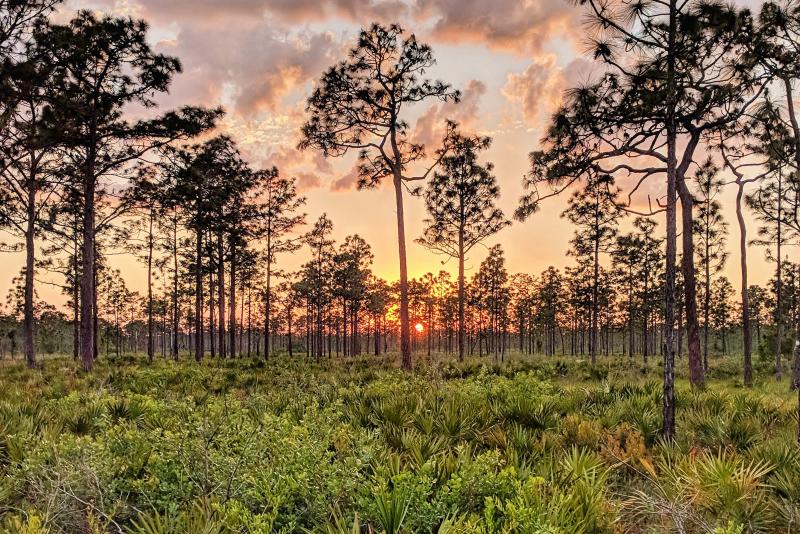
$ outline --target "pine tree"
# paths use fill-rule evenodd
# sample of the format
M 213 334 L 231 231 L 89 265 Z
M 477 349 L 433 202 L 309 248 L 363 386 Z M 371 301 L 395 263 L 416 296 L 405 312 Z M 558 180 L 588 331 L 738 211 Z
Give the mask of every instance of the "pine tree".
M 425 221 L 426 226 L 422 237 L 416 241 L 429 249 L 457 259 L 458 265 L 459 324 L 458 329 L 458 347 L 459 361 L 463 361 L 465 328 L 464 322 L 465 292 L 464 265 L 467 253 L 474 247 L 509 224 L 502 211 L 494 205 L 499 196 L 499 188 L 492 173 L 493 164 L 480 165 L 477 154 L 490 146 L 491 138 L 478 136 L 468 137 L 461 135 L 453 124 L 444 145 L 449 148 L 447 153 L 441 152 L 440 170 L 435 172 L 425 191 L 426 208 L 429 216 Z
M 424 147 L 411 141 L 402 111 L 407 105 L 427 100 L 458 101 L 461 95 L 445 83 L 421 78 L 435 62 L 431 48 L 417 41 L 413 34 L 407 37 L 399 25 L 384 26 L 374 23 L 370 28 L 361 31 L 357 44 L 350 52 L 348 60 L 329 68 L 308 100 L 309 121 L 302 127 L 303 139 L 299 146 L 303 149 L 312 147 L 320 150 L 327 156 L 340 156 L 351 150 L 359 150 L 359 188 L 375 187 L 387 178 L 392 179 L 395 195 L 400 275 L 400 342 L 402 367 L 408 371 L 411 367 L 407 268 L 403 200 L 403 189 L 408 183 L 426 179 L 433 167 L 416 176 L 408 174 L 407 169 L 425 156 Z

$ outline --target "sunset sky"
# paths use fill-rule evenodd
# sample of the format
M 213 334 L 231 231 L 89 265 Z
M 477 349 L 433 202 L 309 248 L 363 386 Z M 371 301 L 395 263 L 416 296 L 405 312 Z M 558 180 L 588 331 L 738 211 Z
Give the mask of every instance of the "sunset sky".
M 180 57 L 185 71 L 175 79 L 171 93 L 159 100 L 165 109 L 187 104 L 219 105 L 228 111 L 220 129 L 233 136 L 254 168 L 276 165 L 284 176 L 295 176 L 308 200 L 306 209 L 310 223 L 325 211 L 334 223 L 336 240 L 357 232 L 372 245 L 375 256 L 374 272 L 390 280 L 398 277 L 394 200 L 389 183 L 371 192 L 354 190 L 354 156 L 333 161 L 313 152 L 300 153 L 295 149 L 304 115 L 304 101 L 324 69 L 345 56 L 360 28 L 374 21 L 397 22 L 433 46 L 438 65 L 428 73 L 464 91 L 461 104 L 424 104 L 407 115 L 416 136 L 434 150 L 446 117 L 459 121 L 464 129 L 492 136 L 494 142 L 484 159 L 494 162 L 501 191 L 500 205 L 510 217 L 522 192 L 521 179 L 527 169 L 527 153 L 536 148 L 550 113 L 554 110 L 564 89 L 588 81 L 597 69 L 583 54 L 581 8 L 566 0 L 374 0 L 118 0 L 70 1 L 58 16 L 65 21 L 77 7 L 142 18 L 151 23 L 151 42 L 160 51 Z M 526 223 L 515 223 L 485 244 L 502 243 L 510 272 L 538 273 L 551 264 L 561 268 L 573 262 L 566 254 L 573 227 L 559 216 L 566 203 L 566 197 L 551 200 Z M 408 197 L 406 212 L 410 276 L 441 269 L 441 258 L 410 242 L 422 232 L 423 200 Z M 732 187 L 723 195 L 731 253 L 725 273 L 736 284 L 738 258 Z M 24 258 L 9 253 L 0 264 L 0 294 L 5 295 Z M 145 271 L 130 258 L 111 262 L 121 269 L 130 288 L 142 289 Z M 770 268 L 763 260 L 763 251 L 751 247 L 752 283 L 765 283 Z M 39 298 L 55 303 L 64 302 L 57 289 L 39 285 Z M 295 268 L 305 261 L 305 254 L 280 258 L 281 268 Z M 467 262 L 468 274 L 476 270 L 486 251 L 476 248 Z M 662 184 L 653 181 L 649 193 L 658 197 Z M 454 272 L 453 261 L 443 267 Z M 750 224 L 751 235 L 755 235 L 756 225 Z

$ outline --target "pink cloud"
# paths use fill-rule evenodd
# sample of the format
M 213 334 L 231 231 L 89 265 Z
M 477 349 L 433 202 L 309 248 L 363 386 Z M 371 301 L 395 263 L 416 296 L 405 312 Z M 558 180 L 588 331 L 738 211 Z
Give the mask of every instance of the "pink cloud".
M 539 51 L 548 40 L 559 36 L 576 37 L 580 26 L 577 22 L 580 10 L 575 9 L 569 2 L 554 0 L 497 0 L 489 4 L 483 0 L 417 0 L 415 18 L 421 21 L 433 21 L 432 33 L 435 38 L 455 42 L 481 42 L 494 47 L 521 52 Z
M 84 6 L 118 14 L 129 14 L 142 17 L 155 22 L 189 21 L 193 24 L 212 26 L 218 24 L 222 20 L 236 18 L 239 23 L 256 21 L 268 18 L 275 18 L 288 22 L 304 22 L 325 20 L 331 17 L 339 17 L 350 21 L 395 20 L 405 14 L 409 8 L 408 4 L 400 0 L 187 0 L 70 0 L 67 5 L 71 9 L 73 5 Z
M 346 174 L 333 180 L 330 185 L 330 190 L 336 192 L 356 189 L 359 177 L 358 167 L 354 167 Z
M 556 64 L 556 56 L 548 55 L 536 59 L 521 73 L 510 73 L 502 90 L 502 94 L 511 102 L 522 106 L 522 113 L 526 123 L 533 125 L 546 118 L 557 108 L 561 101 L 562 93 L 567 86 L 567 82 L 563 72 Z
M 232 99 L 234 113 L 246 114 L 264 110 L 275 111 L 282 103 L 282 99 L 294 90 L 315 78 L 334 60 L 333 53 L 339 45 L 332 35 L 326 32 L 292 36 L 264 24 L 253 28 L 223 27 L 215 28 L 188 26 L 180 31 L 174 43 L 164 46 L 165 51 L 181 58 L 185 72 L 176 79 L 174 90 L 190 100 L 205 103 L 216 103 L 227 98 Z
M 441 141 L 445 131 L 446 120 L 452 120 L 458 122 L 463 130 L 474 128 L 478 117 L 480 99 L 486 92 L 486 85 L 480 80 L 469 80 L 462 92 L 462 97 L 459 103 L 450 102 L 433 105 L 420 116 L 415 125 L 414 132 L 414 142 L 429 145 L 429 150 Z
M 297 188 L 301 191 L 305 191 L 319 187 L 322 183 L 321 178 L 317 175 L 312 173 L 306 172 L 301 172 L 294 174 L 297 180 Z

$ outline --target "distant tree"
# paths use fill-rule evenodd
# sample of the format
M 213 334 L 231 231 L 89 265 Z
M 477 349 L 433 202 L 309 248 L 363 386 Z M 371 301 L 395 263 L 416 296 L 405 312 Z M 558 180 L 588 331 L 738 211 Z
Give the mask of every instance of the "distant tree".
M 139 222 L 145 234 L 144 242 L 133 240 L 127 241 L 127 248 L 135 254 L 141 254 L 140 258 L 146 265 L 147 302 L 146 306 L 147 324 L 147 353 L 148 363 L 152 363 L 154 356 L 154 313 L 153 274 L 156 245 L 157 219 L 163 215 L 167 191 L 162 183 L 158 181 L 159 177 L 157 169 L 152 166 L 143 167 L 135 180 L 134 185 L 127 193 L 130 197 L 130 201 L 137 205 L 142 216 Z
M 708 353 L 711 289 L 712 277 L 720 272 L 723 268 L 727 259 L 726 242 L 727 224 L 722 217 L 722 206 L 718 199 L 723 183 L 718 176 L 718 169 L 711 160 L 707 160 L 704 165 L 699 168 L 694 177 L 696 185 L 696 213 L 694 221 L 693 232 L 699 242 L 696 251 L 696 257 L 702 272 L 703 310 L 703 334 L 704 338 L 703 351 L 703 367 L 708 371 Z
M 381 340 L 382 336 L 385 338 L 387 334 L 385 326 L 386 320 L 386 315 L 391 302 L 391 294 L 389 286 L 385 280 L 372 276 L 368 279 L 367 289 L 366 308 L 373 317 L 374 331 L 374 355 L 377 356 L 381 354 Z
M 461 94 L 442 81 L 430 81 L 422 77 L 435 62 L 431 48 L 418 42 L 413 34 L 404 39 L 404 30 L 398 25 L 385 26 L 375 24 L 360 33 L 357 44 L 350 52 L 348 59 L 332 67 L 326 72 L 308 100 L 309 120 L 303 126 L 300 148 L 316 148 L 328 156 L 340 156 L 351 150 L 359 150 L 359 188 L 375 187 L 385 178 L 391 178 L 395 193 L 400 272 L 400 343 L 403 369 L 411 369 L 407 268 L 403 202 L 403 189 L 408 183 L 426 179 L 433 167 L 416 176 L 408 175 L 408 168 L 425 157 L 424 146 L 410 141 L 408 123 L 402 118 L 404 109 L 410 105 L 430 99 L 458 101 Z
M 67 306 L 71 309 L 73 357 L 76 361 L 80 356 L 80 267 L 80 242 L 82 226 L 82 210 L 79 193 L 71 187 L 66 189 L 58 201 L 50 205 L 41 223 L 45 245 L 42 249 L 42 257 L 38 264 L 39 269 L 58 275 L 63 282 L 55 282 L 68 298 Z
M 574 248 L 573 252 L 577 257 L 586 256 L 591 257 L 592 281 L 592 295 L 591 299 L 589 348 L 592 365 L 596 363 L 597 354 L 599 313 L 600 253 L 609 251 L 616 233 L 620 218 L 624 213 L 617 198 L 619 191 L 614 184 L 614 178 L 607 174 L 592 174 L 582 190 L 575 191 L 569 200 L 567 209 L 562 213 L 562 217 L 569 219 L 577 228 L 572 244 Z
M 431 250 L 458 259 L 458 295 L 459 305 L 458 350 L 459 361 L 463 361 L 465 329 L 464 318 L 465 296 L 464 265 L 466 255 L 473 247 L 510 224 L 495 203 L 499 195 L 499 188 L 492 173 L 493 163 L 482 165 L 478 162 L 478 153 L 488 148 L 491 142 L 490 138 L 477 136 L 467 137 L 458 132 L 453 125 L 444 144 L 449 152 L 440 152 L 440 170 L 435 172 L 425 191 L 425 200 L 429 218 L 425 219 L 426 226 L 422 237 L 416 241 Z
M 781 280 L 783 273 L 783 247 L 797 242 L 798 228 L 790 222 L 794 217 L 792 211 L 796 210 L 799 185 L 792 175 L 786 176 L 783 163 L 786 158 L 785 154 L 773 167 L 773 171 L 764 177 L 758 184 L 758 189 L 746 197 L 747 205 L 762 225 L 758 229 L 758 237 L 751 242 L 765 247 L 767 261 L 775 261 L 775 277 L 776 275 L 774 317 L 776 342 L 775 347 L 775 377 L 779 380 L 783 377 L 782 347 L 784 318 L 783 285 Z M 780 131 L 780 125 L 771 124 L 764 132 L 770 136 Z M 775 136 L 785 139 L 789 132 L 784 131 L 783 135 Z M 774 159 L 778 154 L 774 152 L 766 155 Z M 774 143 L 772 147 L 779 148 Z
M 227 208 L 237 199 L 232 195 L 238 190 L 237 179 L 244 171 L 243 163 L 232 139 L 226 136 L 217 136 L 203 143 L 171 151 L 169 172 L 174 176 L 169 203 L 180 206 L 186 225 L 193 234 L 195 247 L 193 261 L 193 270 L 195 286 L 194 326 L 195 334 L 195 358 L 198 362 L 204 355 L 204 273 L 212 267 L 216 267 L 219 311 L 220 346 L 224 347 L 225 340 L 224 275 L 224 234 L 230 221 L 226 219 Z M 203 262 L 204 257 L 209 257 L 209 265 Z M 224 276 L 219 276 L 220 270 Z
M 309 323 L 315 326 L 315 333 L 309 340 L 309 348 L 311 352 L 311 356 L 319 360 L 324 352 L 324 325 L 326 308 L 331 298 L 331 289 L 330 285 L 334 242 L 331 236 L 333 225 L 327 215 L 323 214 L 315 223 L 312 229 L 303 237 L 311 253 L 311 260 L 303 266 L 303 280 L 311 305 L 314 321 Z
M 541 275 L 537 289 L 536 314 L 537 322 L 542 326 L 544 350 L 547 355 L 554 355 L 556 351 L 558 328 L 558 313 L 563 301 L 563 277 L 559 271 L 553 267 L 548 267 Z
M 275 167 L 256 172 L 261 174 L 260 184 L 261 204 L 255 215 L 258 227 L 255 231 L 257 236 L 264 241 L 265 269 L 264 307 L 265 313 L 264 319 L 265 359 L 269 357 L 271 333 L 272 282 L 277 256 L 282 253 L 296 251 L 301 245 L 300 239 L 291 237 L 291 233 L 299 226 L 305 223 L 305 214 L 297 212 L 306 202 L 305 198 L 297 194 L 295 178 L 282 178 Z
M 346 236 L 333 258 L 333 295 L 341 298 L 342 306 L 343 340 L 344 354 L 354 356 L 360 353 L 359 340 L 359 314 L 365 302 L 367 295 L 369 278 L 371 273 L 369 269 L 373 259 L 371 248 L 363 238 L 357 235 Z M 350 345 L 347 345 L 348 329 L 349 333 Z
M 723 354 L 727 354 L 728 349 L 726 333 L 730 325 L 730 320 L 733 309 L 731 305 L 731 301 L 735 293 L 732 285 L 726 277 L 720 277 L 714 281 L 711 288 L 712 296 L 711 302 L 712 312 L 712 321 L 716 330 L 720 336 L 722 345 L 721 348 Z
M 646 363 L 648 355 L 656 353 L 655 340 L 651 351 L 651 332 L 650 323 L 659 308 L 659 298 L 663 303 L 663 285 L 660 281 L 665 273 L 664 262 L 663 239 L 656 237 L 657 224 L 654 220 L 644 217 L 637 217 L 634 222 L 640 247 L 641 262 L 638 268 L 640 287 L 639 299 L 641 303 L 643 336 L 643 357 Z
M 762 326 L 765 320 L 765 316 L 768 309 L 769 302 L 767 290 L 764 287 L 756 285 L 750 285 L 749 290 L 749 295 L 751 318 L 755 322 L 756 334 L 756 342 L 760 347 L 762 340 Z
M 513 313 L 517 326 L 519 347 L 519 352 L 532 354 L 535 350 L 534 343 L 535 326 L 534 315 L 536 307 L 536 281 L 532 275 L 525 273 L 517 273 L 511 276 L 510 283 L 511 298 Z
M 772 162 L 771 168 L 787 168 L 795 177 L 800 176 L 800 124 L 797 119 L 795 86 L 800 74 L 800 60 L 797 51 L 800 47 L 800 9 L 795 2 L 776 2 L 770 1 L 764 3 L 759 14 L 756 48 L 753 56 L 768 75 L 778 82 L 770 87 L 771 91 L 762 105 L 762 109 L 769 113 L 769 120 L 761 121 L 769 138 L 776 139 L 777 143 L 768 143 L 772 153 L 771 157 L 778 160 Z M 800 412 L 800 322 L 795 322 L 794 326 L 795 338 L 791 388 L 798 390 L 798 408 Z M 795 208 L 794 217 L 787 215 L 787 226 L 797 227 L 797 212 Z M 800 442 L 800 422 L 798 422 L 797 437 Z
M 782 281 L 783 267 L 782 247 L 796 241 L 797 235 L 791 224 L 786 225 L 786 219 L 791 216 L 786 207 L 790 208 L 796 195 L 795 188 L 795 180 L 785 178 L 782 164 L 777 166 L 776 171 L 764 177 L 757 190 L 746 198 L 747 205 L 755 214 L 761 225 L 758 230 L 758 237 L 751 242 L 765 247 L 767 259 L 775 262 L 776 288 L 775 306 L 773 312 L 776 334 L 775 371 L 776 379 L 781 380 L 783 372 L 782 354 L 783 328 L 783 285 Z
M 493 352 L 496 360 L 502 358 L 505 352 L 504 335 L 507 324 L 507 309 L 510 298 L 508 283 L 508 275 L 505 265 L 505 258 L 501 245 L 495 245 L 490 248 L 487 256 L 481 264 L 473 280 L 473 285 L 480 289 L 477 305 L 486 310 L 488 319 L 486 340 L 487 352 Z

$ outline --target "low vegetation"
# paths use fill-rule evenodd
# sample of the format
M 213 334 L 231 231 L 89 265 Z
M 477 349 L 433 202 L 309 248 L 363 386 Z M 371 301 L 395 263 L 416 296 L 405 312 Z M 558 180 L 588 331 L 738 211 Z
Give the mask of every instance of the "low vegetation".
M 684 376 L 677 379 L 678 429 L 675 441 L 665 442 L 660 437 L 662 391 L 659 367 L 644 368 L 625 357 L 601 358 L 595 367 L 583 360 L 525 356 L 494 366 L 488 359 L 421 363 L 412 374 L 395 369 L 394 359 L 355 359 L 314 364 L 284 357 L 267 362 L 247 359 L 145 364 L 143 358 L 101 359 L 91 374 L 68 358 L 47 359 L 42 369 L 30 370 L 18 363 L 0 367 L 0 525 L 3 531 L 28 533 L 123 532 L 127 533 L 406 532 L 793 532 L 800 523 L 800 451 L 795 442 L 795 405 L 784 385 L 773 381 L 769 364 L 757 362 L 755 388 L 741 389 L 740 363 L 732 359 L 713 360 L 706 389 L 692 392 Z

